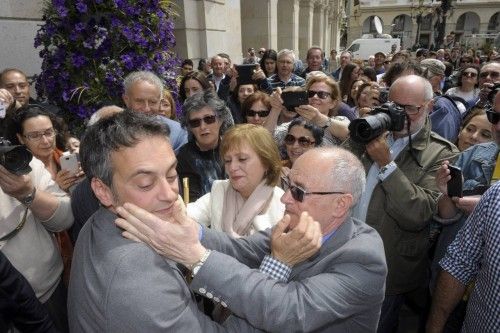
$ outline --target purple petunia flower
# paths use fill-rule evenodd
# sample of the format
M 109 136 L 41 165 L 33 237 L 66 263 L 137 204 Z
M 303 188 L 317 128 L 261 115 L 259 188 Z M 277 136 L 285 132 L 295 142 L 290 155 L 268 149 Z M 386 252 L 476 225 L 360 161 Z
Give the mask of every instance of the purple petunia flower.
M 87 5 L 80 1 L 79 0 L 76 4 L 76 9 L 81 13 L 86 13 L 88 8 L 87 9 Z

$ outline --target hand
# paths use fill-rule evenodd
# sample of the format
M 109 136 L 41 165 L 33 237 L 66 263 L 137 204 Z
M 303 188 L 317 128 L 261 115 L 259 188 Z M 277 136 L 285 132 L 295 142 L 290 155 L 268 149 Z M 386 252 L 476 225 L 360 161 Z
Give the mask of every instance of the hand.
M 286 231 L 290 223 L 290 217 L 287 213 L 283 218 L 274 228 L 271 237 L 271 255 L 275 258 L 291 267 L 308 259 L 319 250 L 321 246 L 322 236 L 320 224 L 312 219 L 307 212 L 302 212 L 298 223 L 292 230 Z
M 73 174 L 68 170 L 61 169 L 56 175 L 56 179 L 55 180 L 58 185 L 63 191 L 68 192 L 69 188 L 80 181 L 84 176 L 84 172 L 79 167 L 79 171 L 75 174 Z
M 472 214 L 473 211 L 479 202 L 482 196 L 478 195 L 473 195 L 475 196 L 466 196 L 461 198 L 457 197 L 452 197 L 452 201 L 455 203 L 456 207 L 464 211 L 468 215 Z
M 32 193 L 34 188 L 30 175 L 17 175 L 12 173 L 7 170 L 4 166 L 0 165 L 0 187 L 4 193 L 16 199 L 22 199 L 26 197 Z
M 15 101 L 15 100 L 11 93 L 7 90 L 2 88 L 1 90 L 0 88 L 0 101 L 3 102 L 7 110 L 8 109 L 9 109 Z
M 381 135 L 377 138 L 373 140 L 366 145 L 366 150 L 368 154 L 375 163 L 380 167 L 384 166 L 391 162 L 390 150 L 387 144 L 386 138 L 388 133 L 386 132 Z
M 237 83 L 238 73 L 234 65 L 233 65 L 230 70 L 230 74 L 227 74 L 231 77 L 229 87 L 230 91 L 234 91 L 235 87 L 236 89 Z
M 327 119 L 327 116 L 322 115 L 318 109 L 310 105 L 299 105 L 301 106 L 295 108 L 295 111 L 301 116 L 308 121 L 315 123 L 319 123 L 323 117 L 324 118 L 323 123 L 326 123 Z
M 447 195 L 447 184 L 450 179 L 451 179 L 450 172 L 448 167 L 449 163 L 450 162 L 446 160 L 436 172 L 435 180 L 437 188 L 438 188 L 440 192 L 446 195 Z
M 281 92 L 282 94 L 281 88 L 278 87 L 271 95 L 270 101 L 271 107 L 271 109 L 278 110 L 281 112 L 281 109 L 284 108 L 283 103 L 283 101 L 281 97 Z
M 193 220 L 187 216 L 183 206 L 182 201 L 178 200 L 174 205 L 172 214 L 168 221 L 163 220 L 156 216 L 130 203 L 125 203 L 122 207 L 118 207 L 117 211 L 120 216 L 115 222 L 119 227 L 125 230 L 122 234 L 125 237 L 132 240 L 144 242 L 153 248 L 156 252 L 177 262 L 189 267 L 199 261 L 205 252 L 205 248 L 199 243 L 199 225 Z
M 266 76 L 264 72 L 260 67 L 259 64 L 254 72 L 252 76 L 252 80 L 257 81 L 255 82 L 261 81 L 266 79 Z

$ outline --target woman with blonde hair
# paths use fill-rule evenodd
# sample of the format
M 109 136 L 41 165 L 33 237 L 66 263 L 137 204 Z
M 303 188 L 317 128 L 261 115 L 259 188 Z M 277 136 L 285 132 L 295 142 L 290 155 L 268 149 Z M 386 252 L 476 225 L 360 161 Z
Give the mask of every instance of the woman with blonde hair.
M 283 217 L 285 206 L 279 201 L 284 191 L 277 186 L 280 180 L 281 164 L 278 148 L 267 130 L 261 126 L 250 124 L 241 124 L 233 127 L 224 134 L 220 147 L 220 153 L 228 179 L 214 181 L 211 192 L 206 194 L 195 202 L 187 205 L 187 214 L 198 222 L 217 230 L 221 230 L 234 237 L 244 236 L 271 227 Z
M 175 102 L 171 93 L 168 89 L 164 89 L 163 92 L 163 96 L 160 102 L 160 110 L 159 114 L 168 118 L 172 120 L 176 120 L 176 107 Z

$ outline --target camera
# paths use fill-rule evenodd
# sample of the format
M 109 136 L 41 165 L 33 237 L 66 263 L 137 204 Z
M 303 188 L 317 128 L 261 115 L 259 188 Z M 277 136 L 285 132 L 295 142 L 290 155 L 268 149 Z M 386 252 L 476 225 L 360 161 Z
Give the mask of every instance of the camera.
M 379 136 L 386 131 L 399 131 L 403 130 L 405 125 L 406 115 L 403 108 L 391 102 L 388 102 L 374 108 L 366 117 L 353 120 L 349 126 L 350 136 L 356 143 L 368 143 Z
M 29 164 L 31 161 L 33 156 L 29 150 L 23 146 L 19 145 L 11 145 L 11 142 L 1 137 L 0 138 L 0 165 L 4 166 L 9 172 L 19 175 L 26 174 L 32 170 Z
M 380 103 L 384 104 L 384 103 L 388 102 L 389 90 L 386 88 L 384 88 L 380 90 L 378 99 Z

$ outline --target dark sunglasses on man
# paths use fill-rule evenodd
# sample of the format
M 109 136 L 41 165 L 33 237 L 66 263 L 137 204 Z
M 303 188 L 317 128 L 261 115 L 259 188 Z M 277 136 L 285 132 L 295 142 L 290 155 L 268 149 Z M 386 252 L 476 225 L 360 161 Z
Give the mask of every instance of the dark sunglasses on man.
M 500 120 L 500 113 L 496 112 L 495 111 L 490 109 L 491 110 L 487 110 L 486 113 L 488 121 L 494 125 L 497 125 Z
M 497 80 L 500 76 L 500 72 L 490 71 L 484 71 L 479 74 L 479 77 L 483 79 L 487 78 L 488 76 L 493 80 Z
M 215 115 L 207 115 L 206 117 L 200 118 L 189 119 L 188 122 L 189 127 L 194 128 L 201 126 L 202 121 L 203 122 L 206 124 L 214 124 L 217 118 Z
M 306 190 L 299 186 L 293 185 L 292 186 L 288 177 L 282 177 L 282 185 L 284 190 L 290 190 L 293 199 L 302 203 L 305 198 L 306 195 L 320 195 L 341 194 L 347 194 L 344 192 L 335 192 L 337 191 L 329 192 L 307 192 Z

